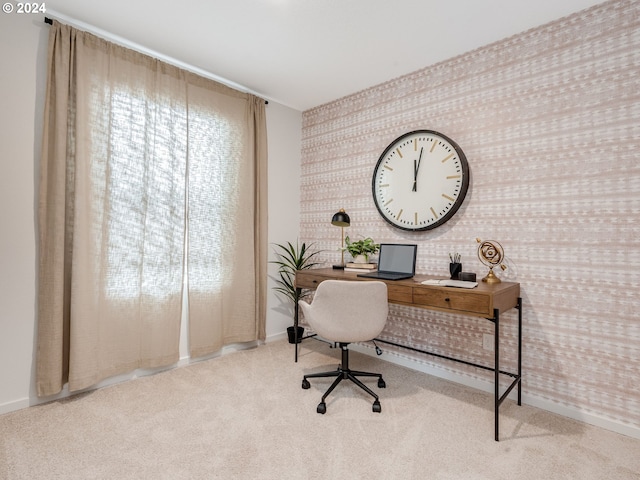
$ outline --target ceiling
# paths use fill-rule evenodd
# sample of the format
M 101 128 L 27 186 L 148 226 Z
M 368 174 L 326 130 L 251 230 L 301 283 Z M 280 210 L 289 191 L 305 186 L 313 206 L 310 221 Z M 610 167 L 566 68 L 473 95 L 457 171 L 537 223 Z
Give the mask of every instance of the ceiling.
M 603 2 L 599 0 L 185 0 L 111 0 L 104 2 L 81 0 L 47 0 L 48 15 L 81 28 L 110 33 L 112 41 L 123 39 L 167 59 L 173 59 L 208 73 L 220 80 L 286 106 L 303 111 L 445 60 Z

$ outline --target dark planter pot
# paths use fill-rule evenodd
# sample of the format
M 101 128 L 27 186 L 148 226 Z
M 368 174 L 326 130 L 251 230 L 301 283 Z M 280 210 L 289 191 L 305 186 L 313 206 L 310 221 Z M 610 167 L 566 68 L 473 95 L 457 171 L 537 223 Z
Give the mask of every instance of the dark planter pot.
M 287 327 L 287 331 L 289 343 L 293 344 L 296 343 L 294 327 L 290 326 L 291 327 Z M 304 327 L 298 326 L 297 329 L 297 343 L 301 343 L 304 332 Z

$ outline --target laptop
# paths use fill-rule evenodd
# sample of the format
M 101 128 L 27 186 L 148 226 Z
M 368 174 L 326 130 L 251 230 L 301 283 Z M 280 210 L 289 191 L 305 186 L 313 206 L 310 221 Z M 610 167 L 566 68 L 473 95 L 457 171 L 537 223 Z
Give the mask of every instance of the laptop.
M 415 271 L 417 250 L 417 245 L 413 244 L 388 244 L 382 243 L 380 246 L 377 271 L 369 273 L 358 274 L 357 277 L 375 278 L 385 280 L 397 280 L 411 278 L 415 275 Z

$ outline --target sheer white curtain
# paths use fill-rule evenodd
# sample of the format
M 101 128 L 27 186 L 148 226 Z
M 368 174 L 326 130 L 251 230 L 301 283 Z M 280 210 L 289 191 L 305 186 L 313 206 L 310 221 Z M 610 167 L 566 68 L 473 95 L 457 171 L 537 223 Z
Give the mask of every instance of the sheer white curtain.
M 178 361 L 183 285 L 188 284 L 190 347 L 192 357 L 210 353 L 229 343 L 264 339 L 266 247 L 266 143 L 264 101 L 56 22 L 50 31 L 49 60 L 39 204 L 39 271 L 37 385 L 39 396 L 57 393 L 67 381 L 71 391 L 86 388 L 110 376 L 138 368 L 168 365 Z M 188 253 L 185 273 L 185 245 Z

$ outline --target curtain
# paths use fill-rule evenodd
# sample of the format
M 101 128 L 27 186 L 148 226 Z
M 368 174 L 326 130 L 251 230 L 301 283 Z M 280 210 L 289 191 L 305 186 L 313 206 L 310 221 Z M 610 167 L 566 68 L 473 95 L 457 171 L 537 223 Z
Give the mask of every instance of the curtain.
M 187 288 L 190 355 L 197 356 L 211 353 L 230 343 L 264 339 L 266 283 L 266 122 L 262 100 L 54 21 L 50 33 L 38 210 L 39 255 L 36 380 L 38 396 L 57 394 L 67 382 L 71 391 L 81 390 L 115 374 L 173 364 L 178 360 L 183 297 Z

